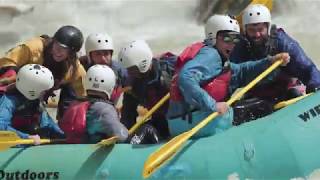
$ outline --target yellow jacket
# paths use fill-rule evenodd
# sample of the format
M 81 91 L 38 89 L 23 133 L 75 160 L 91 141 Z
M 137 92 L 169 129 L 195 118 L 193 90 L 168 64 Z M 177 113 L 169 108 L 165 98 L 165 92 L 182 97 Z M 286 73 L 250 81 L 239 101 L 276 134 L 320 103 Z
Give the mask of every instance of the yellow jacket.
M 44 60 L 43 52 L 44 52 L 45 39 L 40 37 L 36 37 L 10 50 L 6 53 L 5 57 L 0 58 L 0 68 L 5 67 L 11 66 L 15 66 L 19 68 L 24 65 L 27 64 L 43 64 Z M 76 74 L 72 77 L 71 78 L 72 69 L 70 69 L 64 78 L 62 83 L 65 84 L 69 84 L 73 87 L 76 92 L 77 96 L 85 96 L 86 94 L 83 84 L 84 84 L 84 80 L 86 72 L 78 59 L 77 62 L 77 69 Z

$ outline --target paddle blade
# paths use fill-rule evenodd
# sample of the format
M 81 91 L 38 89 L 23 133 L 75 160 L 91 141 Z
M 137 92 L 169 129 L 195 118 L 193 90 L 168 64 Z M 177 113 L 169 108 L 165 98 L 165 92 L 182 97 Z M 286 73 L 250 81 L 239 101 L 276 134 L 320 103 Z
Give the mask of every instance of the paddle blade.
M 252 0 L 251 4 L 262 4 L 266 6 L 270 11 L 272 10 L 273 2 L 272 0 Z
M 144 165 L 143 174 L 143 178 L 147 178 L 157 170 L 163 163 L 167 162 L 182 148 L 184 144 L 192 135 L 193 134 L 188 131 L 179 135 L 172 139 L 164 145 L 159 149 L 150 155 Z
M 9 149 L 9 148 L 17 145 L 15 142 L 11 141 L 12 142 L 0 142 L 0 151 L 3 151 Z
M 314 93 L 310 93 L 308 94 L 294 98 L 286 101 L 282 101 L 278 103 L 276 105 L 275 104 L 273 108 L 277 110 L 278 109 L 285 107 L 294 103 Z
M 111 137 L 107 139 L 102 140 L 96 145 L 101 146 L 108 146 L 114 144 L 118 141 L 119 138 L 116 136 L 112 136 L 114 137 Z
M 17 145 L 26 144 L 34 144 L 34 140 L 32 139 L 21 139 L 15 132 L 11 131 L 0 131 L 0 151 L 3 150 L 5 150 L 9 148 Z M 40 144 L 46 143 L 50 143 L 52 141 L 49 139 L 40 139 Z
M 18 137 L 16 133 L 12 131 L 0 131 L 0 142 L 7 141 L 11 141 L 18 140 L 21 138 L 19 137 Z

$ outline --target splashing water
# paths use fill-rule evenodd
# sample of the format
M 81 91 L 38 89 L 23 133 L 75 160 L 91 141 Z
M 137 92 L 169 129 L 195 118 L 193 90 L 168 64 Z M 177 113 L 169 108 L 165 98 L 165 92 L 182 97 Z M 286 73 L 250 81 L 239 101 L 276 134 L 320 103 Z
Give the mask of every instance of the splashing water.
M 107 32 L 113 37 L 116 51 L 115 56 L 123 44 L 134 39 L 145 39 L 150 43 L 155 55 L 167 51 L 178 53 L 189 44 L 196 41 L 201 41 L 204 37 L 203 26 L 197 23 L 197 17 L 199 1 L 181 0 L 106 0 L 95 0 L 91 1 L 77 0 L 1 0 L 0 5 L 4 2 L 17 3 L 22 3 L 33 6 L 33 12 L 16 17 L 11 22 L 1 26 L 0 31 L 0 55 L 18 43 L 26 40 L 32 37 L 44 34 L 52 35 L 60 26 L 68 24 L 74 25 L 78 27 L 82 30 L 85 37 L 90 33 L 101 32 Z M 317 38 L 318 34 L 320 15 L 316 14 L 320 6 L 320 1 L 310 0 L 274 0 L 273 23 L 276 23 L 279 27 L 283 27 L 287 33 L 298 41 L 310 57 L 318 64 L 320 64 L 318 48 L 320 44 Z
M 154 0 L 150 1 L 145 0 L 135 1 L 126 0 L 118 1 L 109 0 L 103 1 L 92 1 L 70 0 L 66 1 L 52 0 L 47 0 L 43 1 L 14 1 L 21 2 L 34 6 L 33 12 L 25 15 L 14 18 L 12 23 L 0 28 L 0 39 L 1 43 L 0 48 L 2 53 L 20 41 L 23 41 L 29 38 L 43 34 L 52 35 L 62 25 L 70 24 L 79 27 L 86 38 L 89 33 L 102 32 L 108 32 L 113 38 L 117 51 L 123 43 L 136 39 L 146 39 L 150 44 L 155 54 L 163 52 L 168 50 L 176 52 L 180 52 L 185 46 L 194 41 L 203 39 L 203 28 L 196 23 L 196 19 L 194 15 L 197 5 L 197 1 L 180 0 L 172 1 L 167 0 L 163 1 Z

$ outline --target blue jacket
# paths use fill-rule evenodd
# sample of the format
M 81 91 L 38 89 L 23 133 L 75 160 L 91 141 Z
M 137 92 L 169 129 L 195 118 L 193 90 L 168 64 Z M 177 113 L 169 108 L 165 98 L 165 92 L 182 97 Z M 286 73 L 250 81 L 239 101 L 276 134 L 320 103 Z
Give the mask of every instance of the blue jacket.
M 18 136 L 25 139 L 28 138 L 29 134 L 20 131 L 12 127 L 12 119 L 17 109 L 15 108 L 17 107 L 26 101 L 26 98 L 23 97 L 18 95 L 19 96 L 13 95 L 2 95 L 0 98 L 0 130 L 11 131 L 12 131 L 18 134 Z M 40 128 L 47 128 L 47 129 L 59 134 L 60 134 L 62 137 L 64 133 L 62 131 L 49 115 L 46 110 L 41 112 L 40 121 Z
M 320 72 L 310 58 L 308 57 L 300 46 L 298 42 L 293 39 L 281 29 L 278 29 L 276 33 L 275 40 L 275 53 L 288 52 L 290 56 L 290 63 L 285 67 L 280 68 L 291 77 L 296 77 L 304 83 L 307 87 L 307 90 L 310 91 L 320 87 Z M 238 63 L 248 61 L 248 59 L 252 60 L 256 60 L 266 56 L 266 53 L 254 53 L 252 49 L 248 45 L 248 41 L 243 40 L 237 44 L 232 53 L 230 58 L 231 62 Z
M 183 67 L 180 72 L 178 81 L 179 87 L 186 103 L 195 107 L 203 111 L 212 112 L 216 111 L 216 101 L 204 90 L 200 86 L 210 81 L 221 73 L 223 69 L 223 62 L 220 55 L 216 49 L 211 46 L 204 46 L 200 51 L 194 58 L 194 59 L 187 62 Z M 270 65 L 270 61 L 266 58 L 259 61 L 251 61 L 241 64 L 237 64 L 231 63 L 230 66 L 232 73 L 232 75 L 229 87 L 229 94 L 235 91 L 238 87 L 242 87 L 252 80 Z

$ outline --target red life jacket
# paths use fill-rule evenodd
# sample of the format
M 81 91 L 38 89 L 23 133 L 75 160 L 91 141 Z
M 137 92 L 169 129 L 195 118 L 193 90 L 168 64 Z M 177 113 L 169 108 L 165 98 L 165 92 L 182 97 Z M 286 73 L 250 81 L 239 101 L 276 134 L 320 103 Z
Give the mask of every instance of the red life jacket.
M 122 93 L 122 88 L 120 86 L 116 86 L 112 92 L 111 97 L 111 101 L 114 102 L 119 99 Z
M 175 67 L 175 73 L 172 80 L 170 90 L 170 94 L 171 100 L 176 101 L 181 101 L 183 97 L 182 96 L 177 82 L 179 73 L 184 64 L 190 60 L 191 60 L 199 53 L 200 49 L 204 47 L 204 44 L 201 42 L 197 42 L 186 48 L 180 55 L 177 60 Z M 207 93 L 217 101 L 221 101 L 224 100 L 227 95 L 228 91 L 228 89 L 231 77 L 231 70 L 226 70 L 216 77 L 210 82 L 201 87 L 207 92 Z
M 85 137 L 86 133 L 86 113 L 90 105 L 90 101 L 86 101 L 84 102 L 75 102 L 71 103 L 69 108 L 68 108 L 64 114 L 62 120 L 58 121 L 59 126 L 64 132 L 67 138 L 67 142 L 70 143 L 82 143 Z
M 16 76 L 16 72 L 12 69 L 10 69 L 8 70 L 2 74 L 0 75 L 0 79 L 5 78 L 11 77 L 12 76 Z M 0 86 L 0 93 L 5 93 L 7 89 L 7 88 L 10 84 L 6 85 L 4 85 Z
M 41 114 L 37 113 L 32 116 L 14 115 L 12 119 L 12 127 L 19 130 L 26 130 L 27 127 L 29 127 L 28 130 L 30 130 L 36 128 L 40 123 L 40 115 Z M 29 133 L 28 131 L 27 133 Z

